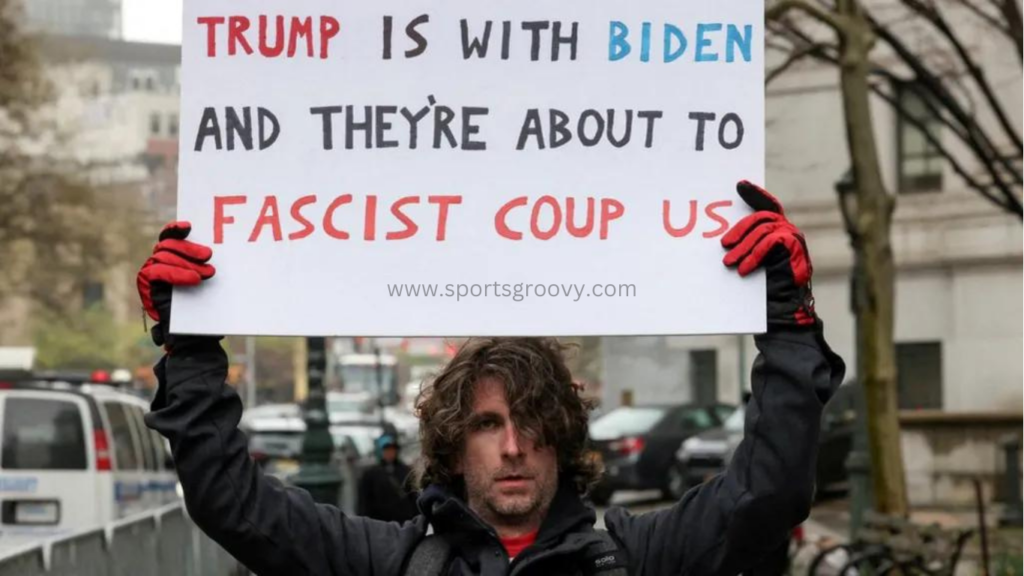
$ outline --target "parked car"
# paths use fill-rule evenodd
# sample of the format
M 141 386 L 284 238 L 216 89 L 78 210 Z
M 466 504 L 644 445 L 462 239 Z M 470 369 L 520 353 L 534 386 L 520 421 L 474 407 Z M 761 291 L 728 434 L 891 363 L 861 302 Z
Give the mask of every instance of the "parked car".
M 847 477 L 845 462 L 852 448 L 853 436 L 856 420 L 856 387 L 851 383 L 840 387 L 826 406 L 822 418 L 816 473 L 816 484 L 819 493 L 845 488 Z M 729 463 L 743 436 L 745 408 L 741 406 L 720 427 L 709 430 L 685 440 L 680 446 L 676 454 L 676 464 L 669 476 L 674 479 L 681 478 L 685 485 L 684 490 L 697 485 L 722 472 Z
M 597 487 L 590 493 L 591 500 L 598 505 L 606 504 L 616 490 L 636 490 L 659 489 L 666 498 L 677 499 L 682 496 L 681 483 L 672 484 L 668 479 L 675 460 L 675 453 L 680 444 L 689 437 L 720 425 L 735 408 L 727 405 L 698 406 L 688 405 L 647 406 L 626 406 L 615 408 L 592 422 L 590 426 L 590 438 L 594 456 L 604 464 L 605 472 Z
M 17 381 L 0 381 L 0 548 L 28 540 L 61 535 L 77 530 L 101 526 L 130 515 L 163 506 L 179 499 L 179 489 L 167 441 L 144 425 L 143 416 L 148 410 L 148 403 L 138 397 L 121 392 L 113 386 L 84 379 L 28 377 Z

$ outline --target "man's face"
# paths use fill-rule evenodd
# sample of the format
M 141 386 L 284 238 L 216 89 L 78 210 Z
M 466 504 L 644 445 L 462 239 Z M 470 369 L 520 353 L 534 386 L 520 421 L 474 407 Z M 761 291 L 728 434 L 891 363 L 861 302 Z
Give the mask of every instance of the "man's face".
M 388 463 L 392 463 L 396 461 L 398 453 L 397 447 L 393 445 L 388 445 L 383 448 L 382 453 L 382 460 Z
M 464 478 L 469 506 L 486 521 L 494 525 L 514 525 L 542 519 L 555 495 L 558 482 L 557 454 L 552 446 L 538 448 L 533 439 L 518 432 L 511 418 L 503 384 L 495 379 L 484 379 L 476 384 L 472 419 L 467 433 L 462 457 L 457 468 Z

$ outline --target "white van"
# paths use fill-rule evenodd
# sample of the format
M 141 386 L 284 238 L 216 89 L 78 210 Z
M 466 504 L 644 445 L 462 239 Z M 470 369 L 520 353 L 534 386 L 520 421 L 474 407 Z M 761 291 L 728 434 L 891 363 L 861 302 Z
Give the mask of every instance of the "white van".
M 144 426 L 143 417 L 149 404 L 140 398 L 120 392 L 108 385 L 29 381 L 20 383 L 0 382 L 0 547 L 102 525 L 129 515 L 171 503 L 179 498 L 177 481 L 166 440 Z

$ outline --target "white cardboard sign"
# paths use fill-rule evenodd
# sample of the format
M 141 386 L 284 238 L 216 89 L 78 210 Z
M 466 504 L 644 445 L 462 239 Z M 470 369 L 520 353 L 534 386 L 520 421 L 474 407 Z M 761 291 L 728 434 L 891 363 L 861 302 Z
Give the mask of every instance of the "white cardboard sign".
M 765 329 L 764 276 L 742 279 L 722 265 L 721 234 L 749 210 L 734 193 L 737 180 L 764 181 L 763 1 L 753 0 L 623 2 L 615 0 L 478 0 L 346 2 L 331 0 L 203 0 L 184 3 L 179 218 L 193 222 L 193 240 L 212 246 L 218 273 L 199 290 L 176 290 L 172 330 L 182 333 L 369 336 L 743 333 Z

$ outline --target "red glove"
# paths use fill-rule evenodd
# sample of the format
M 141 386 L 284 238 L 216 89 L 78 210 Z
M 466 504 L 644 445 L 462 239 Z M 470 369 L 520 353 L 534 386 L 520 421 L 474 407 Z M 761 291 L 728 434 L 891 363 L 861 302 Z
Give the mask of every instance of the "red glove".
M 212 256 L 212 250 L 208 247 L 185 240 L 191 231 L 190 222 L 172 222 L 163 229 L 159 236 L 159 242 L 155 247 L 152 255 L 141 268 L 137 276 L 137 286 L 144 311 L 158 323 L 152 330 L 153 341 L 159 346 L 170 345 L 169 324 L 170 319 L 172 286 L 195 286 L 215 275 L 215 268 L 207 263 Z
M 761 267 L 767 272 L 768 326 L 811 326 L 817 322 L 811 290 L 812 266 L 803 233 L 786 219 L 782 206 L 775 197 L 763 189 L 747 181 L 737 183 L 738 194 L 755 212 L 742 219 L 721 238 L 722 246 L 729 250 L 723 261 L 726 266 L 735 267 L 742 277 Z

